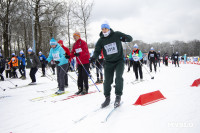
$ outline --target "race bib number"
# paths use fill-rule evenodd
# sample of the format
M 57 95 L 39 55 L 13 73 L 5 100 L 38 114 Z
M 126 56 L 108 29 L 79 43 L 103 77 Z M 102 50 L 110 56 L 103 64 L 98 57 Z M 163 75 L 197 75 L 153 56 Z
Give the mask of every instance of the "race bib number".
M 40 60 L 43 60 L 43 57 L 40 57 Z
M 76 53 L 78 53 L 82 52 L 82 49 L 80 48 L 76 49 L 75 48 Z
M 52 54 L 54 60 L 59 60 L 60 58 L 59 53 L 56 53 Z
M 12 58 L 12 61 L 15 61 L 15 58 Z
M 105 49 L 107 53 L 107 55 L 109 55 L 113 54 L 118 53 L 118 51 L 117 47 L 116 42 L 112 43 L 111 43 L 104 46 Z
M 150 57 L 154 57 L 154 54 L 150 54 Z
M 177 59 L 177 56 L 175 56 L 175 59 Z

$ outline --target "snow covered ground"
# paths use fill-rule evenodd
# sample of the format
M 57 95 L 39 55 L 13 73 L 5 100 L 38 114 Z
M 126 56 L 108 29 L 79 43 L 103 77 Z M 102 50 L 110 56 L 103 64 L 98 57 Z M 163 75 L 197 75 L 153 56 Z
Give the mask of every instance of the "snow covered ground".
M 71 98 L 67 96 L 73 95 L 77 90 L 77 86 L 70 77 L 69 79 L 69 87 L 66 89 L 69 93 L 53 97 L 52 93 L 56 92 L 57 82 L 44 77 L 40 77 L 41 73 L 37 72 L 37 81 L 38 85 L 12 89 L 7 88 L 13 86 L 9 81 L 0 82 L 0 87 L 6 89 L 6 91 L 0 90 L 0 133 L 81 133 L 144 133 L 198 133 L 200 130 L 200 87 L 190 87 L 194 80 L 200 78 L 200 65 L 187 64 L 185 65 L 181 64 L 179 68 L 175 67 L 170 64 L 168 68 L 163 65 L 159 68 L 157 73 L 152 73 L 154 77 L 153 81 L 143 67 L 145 81 L 134 85 L 131 82 L 136 79 L 132 70 L 128 73 L 126 67 L 124 74 L 124 93 L 122 97 L 123 104 L 113 113 L 106 123 L 102 123 L 108 113 L 113 107 L 113 103 L 108 107 L 95 112 L 92 111 L 99 108 L 104 99 L 103 92 L 97 92 L 83 96 Z M 149 93 L 149 92 L 159 90 L 167 99 L 145 106 L 137 106 L 133 105 L 141 94 Z M 19 86 L 27 85 L 30 81 L 27 69 L 27 80 L 11 79 L 11 81 Z M 80 122 L 75 122 L 87 114 L 89 115 Z M 115 98 L 113 87 L 111 97 L 113 102 Z M 95 86 L 90 86 L 90 91 L 96 91 Z M 77 79 L 75 72 L 68 73 Z M 103 85 L 97 85 L 98 88 L 103 91 Z M 44 97 L 38 101 L 37 97 Z M 91 73 L 94 75 L 95 69 Z M 50 70 L 47 71 L 50 75 Z

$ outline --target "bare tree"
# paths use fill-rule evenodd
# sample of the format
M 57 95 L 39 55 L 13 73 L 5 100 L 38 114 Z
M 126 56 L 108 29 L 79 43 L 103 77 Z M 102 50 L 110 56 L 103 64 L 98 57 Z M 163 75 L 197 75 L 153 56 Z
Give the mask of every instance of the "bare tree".
M 75 4 L 75 6 L 72 11 L 73 11 L 74 16 L 78 18 L 77 19 L 81 20 L 80 21 L 80 23 L 84 30 L 84 32 L 86 43 L 88 39 L 87 34 L 87 30 L 89 23 L 89 19 L 90 19 L 93 6 L 94 2 L 90 3 L 88 3 L 88 0 L 79 0 L 81 1 L 76 1 Z

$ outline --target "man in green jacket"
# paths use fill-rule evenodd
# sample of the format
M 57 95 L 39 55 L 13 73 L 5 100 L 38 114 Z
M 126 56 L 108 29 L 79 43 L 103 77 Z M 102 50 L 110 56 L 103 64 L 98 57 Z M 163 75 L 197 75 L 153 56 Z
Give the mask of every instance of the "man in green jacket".
M 106 99 L 105 99 L 104 103 L 102 103 L 101 107 L 103 108 L 109 105 L 110 103 L 110 99 L 111 85 L 113 82 L 114 71 L 116 74 L 115 85 L 116 83 L 115 90 L 116 98 L 115 100 L 114 107 L 118 107 L 120 105 L 121 97 L 123 89 L 123 77 L 122 77 L 124 70 L 124 62 L 123 49 L 121 41 L 124 42 L 130 42 L 132 41 L 132 37 L 123 33 L 117 31 L 115 32 L 110 28 L 109 24 L 105 23 L 101 25 L 101 28 L 102 30 L 100 34 L 100 37 L 95 47 L 94 55 L 92 56 L 90 60 L 93 61 L 98 58 L 99 54 L 100 55 L 102 48 L 103 50 L 103 54 L 105 59 L 104 74 L 105 77 L 104 82 L 104 94 Z

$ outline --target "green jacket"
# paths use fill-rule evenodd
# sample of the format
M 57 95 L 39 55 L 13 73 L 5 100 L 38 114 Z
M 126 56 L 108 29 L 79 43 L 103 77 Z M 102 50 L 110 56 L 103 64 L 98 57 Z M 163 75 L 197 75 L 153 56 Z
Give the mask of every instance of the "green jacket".
M 115 32 L 111 29 L 109 30 L 111 31 L 109 35 L 110 36 L 104 37 L 102 31 L 100 34 L 100 38 L 97 43 L 95 47 L 95 49 L 93 57 L 94 59 L 98 59 L 96 58 L 100 55 L 102 48 L 103 50 L 103 54 L 106 62 L 115 62 L 121 60 L 123 60 L 124 56 L 123 53 L 123 49 L 122 44 L 120 38 L 124 37 L 126 38 L 126 42 L 130 42 L 132 41 L 132 37 L 129 35 L 127 35 L 123 33 L 117 31 Z

